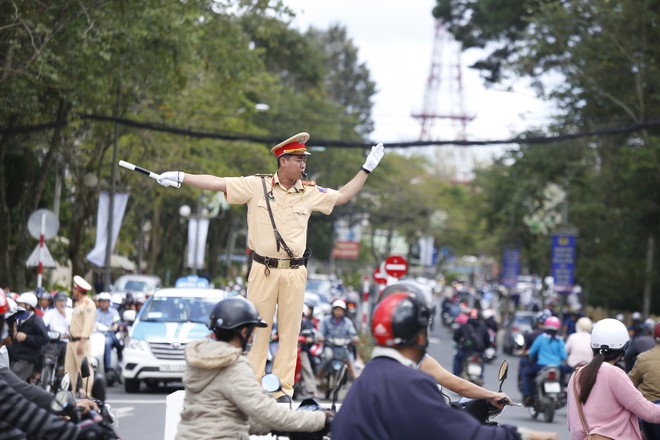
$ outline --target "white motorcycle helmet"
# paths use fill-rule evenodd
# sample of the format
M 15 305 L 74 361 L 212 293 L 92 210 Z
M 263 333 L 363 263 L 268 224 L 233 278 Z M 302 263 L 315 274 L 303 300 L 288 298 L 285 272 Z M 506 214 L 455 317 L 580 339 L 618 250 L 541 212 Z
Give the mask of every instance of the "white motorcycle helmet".
M 38 303 L 38 300 L 36 296 L 33 292 L 24 292 L 16 299 L 16 303 L 19 304 L 27 304 L 31 306 L 32 308 L 36 308 Z
M 599 321 L 594 325 L 591 334 L 591 349 L 611 351 L 625 351 L 628 345 L 630 340 L 627 328 L 624 324 L 616 319 L 607 318 Z

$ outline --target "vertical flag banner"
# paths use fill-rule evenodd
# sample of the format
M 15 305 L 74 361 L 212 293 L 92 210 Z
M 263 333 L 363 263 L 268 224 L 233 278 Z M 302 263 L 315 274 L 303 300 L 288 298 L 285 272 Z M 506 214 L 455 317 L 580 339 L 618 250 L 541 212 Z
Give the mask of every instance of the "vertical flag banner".
M 108 191 L 102 191 L 99 196 L 99 201 L 97 217 L 96 238 L 96 242 L 95 246 L 86 256 L 87 260 L 99 267 L 105 266 L 105 260 L 107 241 L 107 235 L 109 212 L 109 203 L 110 199 Z M 114 197 L 113 222 L 113 226 L 111 246 L 111 250 L 114 248 L 121 226 L 128 200 L 128 193 L 115 193 Z
M 570 293 L 574 286 L 575 245 L 576 243 L 576 235 L 567 233 L 557 233 L 552 236 L 552 275 L 554 279 L 554 288 L 555 292 L 564 293 Z
M 186 258 L 186 267 L 197 269 L 202 269 L 204 265 L 205 248 L 209 224 L 209 219 L 203 218 L 199 219 L 194 217 L 189 219 L 188 228 L 188 244 Z

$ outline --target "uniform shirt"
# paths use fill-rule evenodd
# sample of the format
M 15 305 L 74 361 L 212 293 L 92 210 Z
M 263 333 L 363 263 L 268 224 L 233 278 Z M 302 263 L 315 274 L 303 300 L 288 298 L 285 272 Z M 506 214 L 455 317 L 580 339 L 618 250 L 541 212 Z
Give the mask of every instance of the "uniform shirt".
M 405 440 L 440 438 L 446 439 L 505 440 L 521 439 L 514 426 L 489 426 L 480 424 L 477 420 L 466 412 L 459 411 L 446 404 L 441 393 L 432 377 L 414 368 L 414 363 L 393 349 L 378 347 L 374 350 L 374 357 L 349 389 L 346 397 L 332 424 L 332 440 Z
M 313 211 L 319 211 L 327 215 L 331 213 L 337 201 L 338 194 L 336 190 L 321 187 L 309 184 L 304 184 L 299 179 L 288 191 L 280 185 L 279 178 L 277 174 L 264 177 L 268 193 L 272 190 L 273 199 L 269 200 L 276 226 L 284 241 L 289 247 L 296 258 L 302 257 L 306 247 L 308 221 Z M 247 218 L 248 224 L 248 247 L 261 256 L 276 258 L 290 258 L 282 247 L 278 252 L 277 245 L 270 218 L 262 184 L 262 178 L 258 176 L 226 178 L 226 199 L 229 204 L 247 204 L 248 210 Z
M 58 332 L 62 335 L 68 335 L 72 316 L 72 309 L 67 307 L 65 310 L 65 317 L 55 308 L 48 310 L 45 314 L 43 319 L 45 324 L 50 331 Z M 62 339 L 63 341 L 67 341 L 69 339 Z
M 79 300 L 73 310 L 69 333 L 72 338 L 89 338 L 93 332 L 95 326 L 96 308 L 94 302 L 89 297 L 85 296 L 80 300 Z
M 543 366 L 560 366 L 567 357 L 564 340 L 558 337 L 552 338 L 547 335 L 546 333 L 536 338 L 530 349 L 528 356 L 533 359 L 534 354 L 538 356 L 537 364 Z
M 114 307 L 110 307 L 104 312 L 102 309 L 98 308 L 96 314 L 96 322 L 105 326 L 109 328 L 116 322 L 120 321 L 119 313 Z

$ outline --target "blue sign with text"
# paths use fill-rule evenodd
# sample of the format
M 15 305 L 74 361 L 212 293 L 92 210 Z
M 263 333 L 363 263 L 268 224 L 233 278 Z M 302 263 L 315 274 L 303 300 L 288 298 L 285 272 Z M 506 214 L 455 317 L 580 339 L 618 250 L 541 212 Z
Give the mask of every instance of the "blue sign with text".
M 577 237 L 573 234 L 559 233 L 552 236 L 552 276 L 554 279 L 554 291 L 561 293 L 570 293 L 574 286 L 575 247 Z
M 503 257 L 501 283 L 508 288 L 514 288 L 517 284 L 519 272 L 520 256 L 520 250 L 517 248 L 505 248 Z

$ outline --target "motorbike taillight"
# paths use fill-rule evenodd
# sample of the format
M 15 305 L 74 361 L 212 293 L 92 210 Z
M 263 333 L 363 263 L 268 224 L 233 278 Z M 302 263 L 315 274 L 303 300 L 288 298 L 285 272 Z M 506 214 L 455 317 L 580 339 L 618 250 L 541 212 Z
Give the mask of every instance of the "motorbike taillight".
M 548 372 L 548 380 L 551 381 L 555 381 L 557 380 L 556 373 L 555 371 L 552 371 Z

